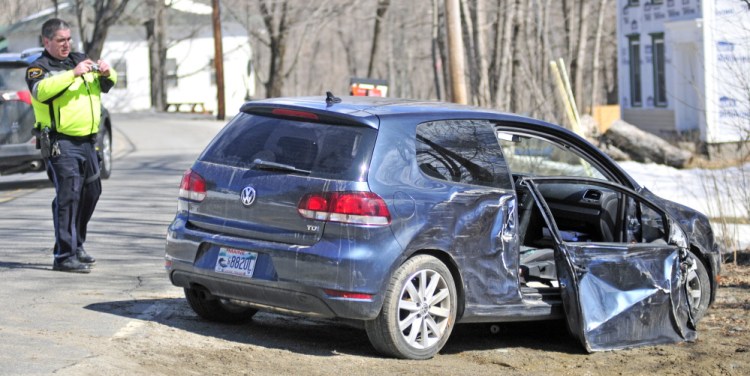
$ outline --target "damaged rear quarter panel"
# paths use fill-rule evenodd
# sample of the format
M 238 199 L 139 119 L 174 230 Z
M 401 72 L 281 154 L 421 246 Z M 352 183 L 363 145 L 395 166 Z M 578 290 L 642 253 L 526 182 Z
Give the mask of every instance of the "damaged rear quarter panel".
M 431 253 L 444 261 L 452 271 L 459 291 L 464 297 L 465 308 L 463 318 L 479 315 L 483 311 L 490 312 L 499 305 L 522 302 L 518 286 L 518 237 L 515 226 L 516 216 L 516 199 L 514 190 L 453 183 L 431 178 L 421 173 L 416 161 L 414 139 L 415 126 L 405 126 L 396 131 L 380 132 L 378 144 L 392 146 L 375 152 L 372 161 L 373 168 L 368 180 L 372 190 L 378 192 L 390 203 L 392 219 L 391 227 L 397 240 L 404 248 L 403 256 L 391 265 L 391 271 L 395 270 L 402 262 L 417 253 Z

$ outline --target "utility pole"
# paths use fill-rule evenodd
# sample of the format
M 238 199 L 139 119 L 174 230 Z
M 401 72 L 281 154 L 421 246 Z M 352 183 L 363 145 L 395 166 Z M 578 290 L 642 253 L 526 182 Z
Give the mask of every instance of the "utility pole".
M 452 101 L 456 103 L 463 104 L 467 104 L 467 97 L 464 70 L 464 50 L 461 25 L 459 0 L 446 0 L 445 6 L 446 10 L 447 33 L 448 39 L 448 50 L 450 66 L 450 73 L 452 90 L 453 96 Z
M 213 30 L 215 53 L 214 62 L 216 75 L 217 97 L 217 120 L 225 120 L 225 96 L 223 66 L 223 52 L 222 37 L 220 15 L 220 0 L 212 0 L 212 6 L 213 10 L 212 14 L 213 26 Z

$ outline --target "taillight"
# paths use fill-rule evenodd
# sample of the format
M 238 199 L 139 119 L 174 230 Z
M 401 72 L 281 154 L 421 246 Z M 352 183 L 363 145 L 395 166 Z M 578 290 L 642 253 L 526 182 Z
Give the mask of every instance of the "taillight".
M 18 99 L 20 100 L 30 105 L 31 105 L 31 95 L 29 91 L 21 91 L 17 92 Z
M 388 225 L 390 221 L 390 214 L 385 201 L 376 194 L 371 192 L 323 192 L 306 194 L 300 201 L 298 208 L 299 213 L 306 218 L 327 221 L 365 225 Z
M 198 174 L 189 168 L 184 174 L 180 185 L 179 196 L 181 198 L 199 202 L 203 200 L 206 196 L 206 187 L 205 180 Z
M 16 92 L 6 92 L 1 94 L 0 96 L 3 100 L 8 101 L 14 100 L 21 101 L 30 105 L 31 105 L 31 96 L 29 91 L 20 91 Z

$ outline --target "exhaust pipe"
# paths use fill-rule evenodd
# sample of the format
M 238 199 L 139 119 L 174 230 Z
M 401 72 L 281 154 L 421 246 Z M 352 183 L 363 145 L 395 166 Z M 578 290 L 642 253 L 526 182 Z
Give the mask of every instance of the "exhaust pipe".
M 0 175 L 7 175 L 19 173 L 24 173 L 30 171 L 41 171 L 43 168 L 43 161 L 35 160 L 28 163 L 13 167 L 6 170 L 0 171 Z

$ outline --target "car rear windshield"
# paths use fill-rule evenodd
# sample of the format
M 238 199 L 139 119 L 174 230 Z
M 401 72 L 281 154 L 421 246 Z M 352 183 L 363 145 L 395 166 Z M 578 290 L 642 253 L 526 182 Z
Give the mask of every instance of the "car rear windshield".
M 256 168 L 260 166 L 259 161 L 292 167 L 309 176 L 343 180 L 357 180 L 364 179 L 362 165 L 369 162 L 377 132 L 372 128 L 306 122 L 261 116 L 241 113 L 233 119 L 208 147 L 200 159 L 207 162 L 243 168 Z
M 25 78 L 26 66 L 18 63 L 11 63 L 5 62 L 0 64 L 0 90 L 13 90 L 17 91 L 24 90 L 28 90 Z

